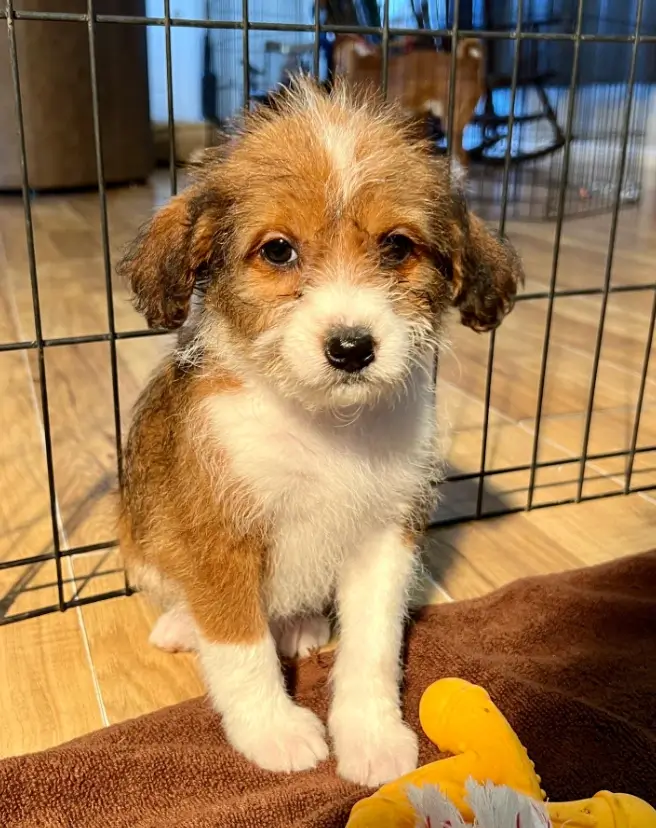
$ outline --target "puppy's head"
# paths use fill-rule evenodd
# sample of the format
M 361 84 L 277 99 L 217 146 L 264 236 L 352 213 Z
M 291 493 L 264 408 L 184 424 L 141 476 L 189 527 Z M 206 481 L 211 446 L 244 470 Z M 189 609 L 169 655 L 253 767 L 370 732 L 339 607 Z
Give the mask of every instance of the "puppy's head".
M 399 390 L 416 364 L 431 360 L 447 307 L 456 304 L 465 324 L 481 332 L 495 327 L 511 307 L 522 269 L 511 247 L 491 236 L 479 220 L 470 214 L 445 162 L 435 158 L 395 109 L 369 97 L 359 97 L 339 84 L 330 96 L 305 79 L 280 96 L 273 106 L 249 115 L 241 132 L 216 153 L 208 153 L 189 188 L 159 211 L 141 233 L 119 267 L 131 283 L 137 305 L 152 326 L 179 328 L 188 316 L 193 292 L 200 294 L 199 311 L 191 330 L 196 351 L 209 366 L 218 357 L 246 376 L 259 375 L 282 392 L 314 407 L 365 404 Z

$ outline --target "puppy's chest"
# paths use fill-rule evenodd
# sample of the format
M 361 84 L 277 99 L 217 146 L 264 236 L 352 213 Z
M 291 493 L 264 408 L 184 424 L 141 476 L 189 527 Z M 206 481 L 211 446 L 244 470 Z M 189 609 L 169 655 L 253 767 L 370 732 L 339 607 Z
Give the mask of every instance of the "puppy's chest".
M 360 415 L 354 422 L 327 421 L 327 417 L 275 404 L 246 392 L 238 394 L 218 396 L 210 401 L 212 427 L 228 460 L 229 469 L 251 491 L 258 514 L 277 521 L 309 518 L 340 521 L 350 516 L 361 519 L 369 513 L 374 520 L 413 496 L 424 479 L 432 448 L 432 417 L 427 407 L 417 403 L 403 411 L 390 410 L 379 416 Z
M 228 458 L 230 471 L 247 487 L 256 515 L 266 520 L 271 528 L 271 564 L 267 598 L 272 615 L 287 615 L 320 607 L 330 596 L 344 556 L 364 539 L 371 531 L 407 514 L 426 476 L 431 457 L 431 412 L 418 406 L 405 411 L 387 412 L 385 416 L 337 424 L 285 407 L 279 407 L 257 397 L 238 394 L 227 398 L 216 398 L 211 405 L 213 427 Z

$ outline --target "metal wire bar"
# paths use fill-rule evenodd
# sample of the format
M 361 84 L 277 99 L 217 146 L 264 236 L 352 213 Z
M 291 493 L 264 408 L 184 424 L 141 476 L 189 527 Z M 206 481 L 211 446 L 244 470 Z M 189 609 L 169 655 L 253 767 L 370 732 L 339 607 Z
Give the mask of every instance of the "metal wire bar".
M 171 335 L 171 331 L 164 329 L 139 329 L 126 331 L 116 331 L 113 337 L 108 333 L 77 335 L 42 339 L 44 347 L 57 347 L 91 343 L 106 342 L 113 338 L 117 340 L 127 340 L 145 337 Z M 603 295 L 604 289 L 600 288 L 570 289 L 557 290 L 553 293 L 553 298 L 566 297 L 591 297 Z M 609 294 L 651 292 L 656 290 L 656 283 L 626 285 L 610 285 Z M 0 353 L 10 351 L 33 350 L 38 349 L 39 343 L 35 340 L 19 340 L 21 341 L 0 343 Z M 527 293 L 519 295 L 516 299 L 518 303 L 530 301 L 549 299 L 552 295 L 548 290 Z
M 14 94 L 20 154 L 21 186 L 27 247 L 29 276 L 31 291 L 35 331 L 38 354 L 38 376 L 48 484 L 50 519 L 57 580 L 58 600 L 58 609 L 64 610 L 64 599 L 57 501 L 52 444 L 41 312 L 35 250 L 33 221 L 31 209 L 25 131 L 20 83 L 18 57 L 15 28 L 13 16 L 13 0 L 6 0 L 7 31 L 11 74 Z
M 109 341 L 113 338 L 117 340 L 127 340 L 145 337 L 171 335 L 171 331 L 164 329 L 138 329 L 126 331 L 116 331 L 113 336 L 109 333 L 103 333 L 68 336 L 42 339 L 44 347 L 56 347 Z M 595 288 L 557 290 L 552 295 L 550 291 L 539 291 L 521 294 L 515 299 L 518 303 L 545 299 L 565 297 L 590 297 L 599 296 L 604 293 L 603 287 Z M 611 285 L 608 292 L 612 294 L 651 292 L 656 290 L 656 283 L 647 283 L 643 284 L 619 285 Z M 10 351 L 33 350 L 38 349 L 39 343 L 35 340 L 19 340 L 21 341 L 0 343 L 0 353 Z
M 625 479 L 624 492 L 626 494 L 630 493 L 635 456 L 639 451 L 637 445 L 639 434 L 647 377 L 649 369 L 656 316 L 656 293 L 655 291 L 653 299 L 643 361 L 638 395 L 636 403 L 636 408 Z
M 498 232 L 502 238 L 505 234 L 510 166 L 513 132 L 515 121 L 515 111 L 521 41 L 518 39 L 522 29 L 523 0 L 518 0 L 517 11 L 516 37 L 515 42 L 509 111 L 507 142 L 505 152 L 501 204 Z M 496 340 L 496 329 L 490 332 L 486 371 L 484 409 L 481 449 L 480 473 L 477 491 L 476 510 L 477 518 L 482 513 L 487 455 L 490 410 Z
M 242 0 L 242 19 L 241 23 L 242 37 L 243 82 L 243 105 L 244 111 L 248 111 L 250 106 L 250 70 L 249 57 L 250 53 L 249 46 L 249 23 L 248 0 Z
M 87 0 L 88 22 L 88 40 L 90 69 L 92 112 L 100 210 L 100 221 L 108 327 L 115 442 L 118 478 L 122 479 L 123 459 L 121 419 L 115 316 L 112 279 L 112 270 L 108 224 L 106 188 L 103 151 L 102 128 L 100 120 L 100 112 L 98 86 L 96 46 L 96 25 L 94 15 L 94 0 Z M 125 589 L 130 588 L 125 574 Z
M 87 13 L 46 12 L 23 10 L 13 10 L 12 15 L 15 20 L 30 20 L 60 22 L 87 22 Z M 240 30 L 244 27 L 242 21 L 210 20 L 187 18 L 171 18 L 170 26 L 182 28 L 201 28 L 231 30 Z M 596 33 L 590 34 L 582 33 L 580 42 L 611 43 L 656 43 L 656 34 L 625 35 Z M 166 17 L 98 14 L 94 17 L 98 23 L 155 26 L 166 26 Z M 304 32 L 312 33 L 316 28 L 313 24 L 250 21 L 247 28 L 256 31 Z M 390 36 L 450 37 L 452 30 L 448 28 L 422 29 L 403 27 L 389 27 Z M 329 24 L 320 26 L 321 33 L 363 34 L 382 35 L 383 27 Z M 460 39 L 472 37 L 487 40 L 508 40 L 514 37 L 514 29 L 487 31 L 472 29 L 461 29 L 459 33 Z M 568 32 L 525 31 L 520 36 L 520 40 L 545 41 L 576 41 L 576 34 Z M 7 11 L 0 10 L 0 20 L 8 17 Z
M 603 295 L 604 287 L 598 288 L 568 289 L 555 290 L 552 295 L 551 290 L 534 292 L 522 294 L 516 298 L 517 302 L 531 301 L 544 299 L 566 297 L 586 297 Z M 656 283 L 651 283 L 610 286 L 608 291 L 610 294 L 619 293 L 633 293 L 647 291 L 652 291 L 656 289 Z
M 120 597 L 126 597 L 131 593 L 124 589 L 116 589 L 109 591 L 89 596 L 79 597 L 74 597 L 66 602 L 66 609 L 80 607 L 98 602 L 104 600 Z
M 484 399 L 484 411 L 482 427 L 482 436 L 481 447 L 479 481 L 477 489 L 476 510 L 476 517 L 480 517 L 482 512 L 482 507 L 484 495 L 484 486 L 486 475 L 486 467 L 491 401 L 496 338 L 496 331 L 492 330 L 489 337 L 488 351 L 487 356 Z
M 501 207 L 498 230 L 501 237 L 505 236 L 507 213 L 509 180 L 512 144 L 513 130 L 515 123 L 515 111 L 517 90 L 519 75 L 521 41 L 518 37 L 521 33 L 521 25 L 523 14 L 523 0 L 517 0 L 517 24 L 514 48 L 513 65 L 511 84 L 511 93 L 509 107 L 507 143 L 504 158 L 504 164 L 502 188 Z
M 112 549 L 118 547 L 118 541 L 114 540 L 110 540 L 61 550 L 61 558 Z M 51 561 L 56 560 L 55 556 L 51 553 L 40 554 L 14 560 L 0 561 L 0 571 L 38 564 Z
M 70 556 L 75 555 L 92 552 L 104 551 L 118 546 L 118 540 L 111 540 L 109 541 L 104 541 L 87 544 L 76 547 L 72 547 L 63 551 L 62 553 Z
M 63 610 L 70 609 L 95 603 L 113 598 L 126 597 L 133 593 L 125 589 L 118 589 L 90 596 L 78 597 L 64 601 Z M 4 617 L 0 617 L 0 626 L 4 626 L 37 617 L 49 614 L 60 609 L 56 604 Z
M 456 83 L 457 61 L 457 55 L 459 32 L 460 0 L 455 0 L 454 4 L 450 35 L 451 43 L 448 110 L 447 119 L 447 154 L 453 157 L 453 142 L 455 103 Z
M 104 342 L 109 342 L 113 337 L 108 333 L 94 334 L 43 339 L 43 345 L 47 348 Z M 127 340 L 139 338 L 149 338 L 155 336 L 171 335 L 171 331 L 148 330 L 140 331 L 116 332 L 115 340 Z M 34 350 L 39 348 L 39 342 L 32 340 L 23 340 L 15 342 L 0 343 L 0 352 L 13 351 Z
M 42 340 L 44 347 L 53 347 L 102 342 L 106 342 L 114 338 L 118 340 L 127 340 L 145 337 L 171 335 L 171 331 L 163 329 L 142 329 L 129 331 L 116 331 L 113 337 L 110 333 L 103 333 L 52 338 L 46 338 Z M 16 342 L 0 343 L 0 353 L 5 351 L 32 350 L 39 348 L 39 342 L 35 340 L 24 340 Z
M 621 196 L 624 180 L 637 65 L 638 47 L 638 37 L 641 29 L 644 0 L 638 0 L 636 12 L 635 40 L 632 49 L 624 117 L 622 131 L 623 139 L 612 214 L 604 279 L 604 292 L 603 292 L 592 366 L 591 378 L 582 445 L 577 500 L 581 500 L 585 479 L 585 475 L 598 371 L 601 354 L 614 257 L 614 252 L 621 201 Z
M 389 41 L 390 37 L 389 16 L 389 0 L 384 0 L 383 13 L 382 42 L 381 41 L 382 57 L 381 71 L 382 73 L 382 93 L 384 98 L 387 98 L 389 74 Z
M 318 81 L 320 72 L 320 41 L 321 27 L 320 4 L 317 0 L 314 1 L 314 30 L 313 47 L 313 75 Z
M 581 40 L 574 40 L 573 56 L 565 130 L 564 154 L 559 183 L 559 193 L 553 251 L 542 349 L 534 425 L 534 436 L 531 457 L 532 466 L 536 463 L 539 450 L 543 403 L 546 383 L 553 316 L 563 226 L 565 211 L 565 203 L 572 145 L 572 128 L 576 102 L 576 93 L 578 78 Z M 526 508 L 530 510 L 533 505 L 535 482 L 535 469 L 530 476 Z M 576 32 L 580 34 L 583 24 L 584 0 L 579 0 L 577 9 Z
M 172 20 L 170 12 L 170 0 L 164 0 L 165 51 L 167 100 L 168 130 L 169 162 L 169 170 L 170 192 L 172 196 L 177 194 L 176 136 L 175 131 L 173 84 L 172 45 L 172 35 L 171 30 Z
M 66 608 L 65 603 L 63 603 L 62 606 L 52 605 L 26 611 L 8 616 L 0 616 L 0 626 L 7 626 L 11 624 L 47 615 Z
M 610 491 L 583 496 L 580 501 L 573 497 L 542 502 L 534 505 L 533 510 L 548 508 L 582 502 L 611 498 L 622 494 L 621 490 L 617 491 Z M 493 519 L 527 511 L 524 506 L 515 506 L 483 512 L 477 520 Z M 428 523 L 428 529 L 443 528 L 471 521 L 475 515 L 468 514 L 444 519 Z M 631 493 L 641 493 L 656 490 L 656 483 L 631 489 Z
M 485 471 L 485 478 L 489 477 L 532 470 L 533 466 L 530 462 L 513 466 L 506 466 L 496 469 L 489 469 Z M 542 469 L 574 464 L 579 462 L 580 458 L 575 456 L 546 461 L 540 461 L 536 464 L 538 469 Z M 631 454 L 629 449 L 597 453 L 589 455 L 588 460 L 593 461 L 623 457 L 627 457 Z M 480 478 L 480 472 L 449 474 L 445 479 L 444 483 L 460 482 Z M 656 444 L 635 448 L 638 454 L 656 451 Z
M 102 342 L 107 342 L 114 338 L 118 340 L 127 340 L 146 337 L 171 335 L 170 330 L 160 329 L 140 329 L 128 331 L 116 331 L 114 336 L 108 333 L 77 335 L 42 339 L 43 346 L 47 348 Z M 592 297 L 602 295 L 604 291 L 602 287 L 585 289 L 565 289 L 553 292 L 553 298 L 568 297 Z M 609 287 L 609 294 L 652 292 L 656 290 L 656 283 L 646 283 L 634 285 L 618 285 Z M 0 343 L 0 353 L 6 352 L 38 349 L 40 343 L 36 340 L 19 340 L 21 341 Z M 519 295 L 516 300 L 519 303 L 529 301 L 537 301 L 551 298 L 552 294 L 548 291 L 539 291 Z

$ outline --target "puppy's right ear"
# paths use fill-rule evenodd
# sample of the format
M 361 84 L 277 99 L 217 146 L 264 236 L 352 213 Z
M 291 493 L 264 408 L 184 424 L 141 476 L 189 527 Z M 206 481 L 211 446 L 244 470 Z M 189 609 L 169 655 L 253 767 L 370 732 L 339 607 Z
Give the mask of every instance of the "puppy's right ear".
M 184 323 L 189 311 L 191 298 L 198 275 L 208 264 L 213 248 L 213 234 L 211 224 L 204 217 L 204 200 L 192 187 L 173 198 L 143 227 L 117 266 L 117 272 L 126 279 L 131 288 L 136 309 L 144 315 L 150 327 L 176 329 Z
M 524 272 L 518 255 L 508 240 L 499 238 L 488 230 L 484 222 L 468 210 L 463 193 L 456 188 L 453 197 L 453 210 L 456 239 L 453 252 L 451 281 L 453 305 L 459 309 L 462 323 L 478 332 L 485 332 L 495 329 L 513 308 L 517 291 L 524 282 Z

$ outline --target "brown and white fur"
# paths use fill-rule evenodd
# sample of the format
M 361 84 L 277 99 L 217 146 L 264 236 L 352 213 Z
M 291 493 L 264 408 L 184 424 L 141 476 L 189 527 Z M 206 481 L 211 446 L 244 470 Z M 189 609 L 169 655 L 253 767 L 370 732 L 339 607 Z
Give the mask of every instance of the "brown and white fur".
M 448 308 L 457 305 L 466 324 L 480 331 L 495 327 L 510 308 L 521 272 L 515 253 L 469 213 L 444 161 L 435 158 L 394 108 L 372 99 L 358 99 L 338 84 L 330 95 L 303 79 L 268 108 L 249 114 L 239 134 L 206 158 L 187 189 L 164 206 L 145 227 L 119 267 L 131 283 L 137 305 L 152 326 L 182 327 L 179 344 L 140 397 L 127 445 L 121 489 L 120 542 L 133 576 L 162 602 L 164 610 L 151 639 L 167 649 L 196 648 L 210 695 L 232 745 L 263 768 L 281 771 L 308 769 L 329 755 L 323 724 L 309 711 L 294 704 L 284 687 L 276 644 L 285 655 L 301 654 L 328 641 L 327 608 L 335 602 L 340 635 L 333 678 L 334 695 L 328 726 L 343 777 L 374 786 L 416 767 L 417 739 L 402 721 L 399 703 L 400 653 L 408 590 L 416 565 L 415 546 L 430 499 L 435 427 L 432 367 Z M 358 328 L 371 336 L 371 361 L 350 372 L 329 363 L 327 346 L 337 333 Z M 271 262 L 282 250 L 289 262 Z
M 440 120 L 445 133 L 449 133 L 451 53 L 436 50 L 432 45 L 425 49 L 426 41 L 415 38 L 411 48 L 399 53 L 391 53 L 388 62 L 387 98 L 397 102 L 411 116 L 422 119 L 430 115 Z M 458 42 L 455 58 L 455 78 L 453 116 L 453 153 L 462 166 L 467 166 L 468 156 L 463 146 L 463 133 L 474 114 L 477 105 L 486 90 L 486 71 L 483 41 L 473 38 L 466 38 Z M 337 35 L 333 55 L 336 75 L 343 77 L 353 84 L 380 87 L 383 69 L 381 48 L 368 43 L 362 38 L 354 35 Z

